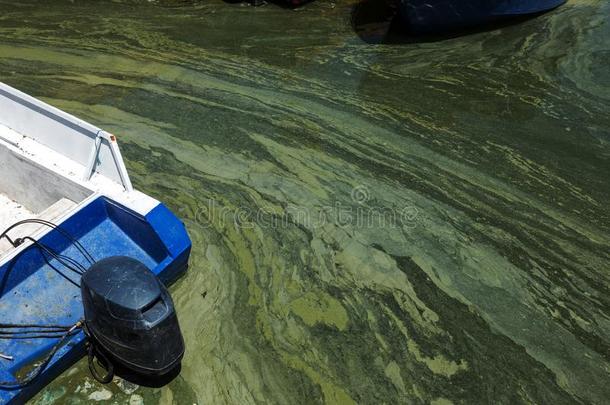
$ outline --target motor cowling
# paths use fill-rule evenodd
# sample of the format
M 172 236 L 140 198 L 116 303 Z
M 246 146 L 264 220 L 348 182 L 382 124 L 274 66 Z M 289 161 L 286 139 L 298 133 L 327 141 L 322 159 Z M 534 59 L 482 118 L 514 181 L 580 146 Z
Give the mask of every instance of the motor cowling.
M 172 299 L 167 290 L 154 273 L 138 260 L 123 256 L 115 256 L 98 261 L 89 268 L 81 278 L 81 291 L 84 308 L 86 329 L 95 344 L 123 366 L 141 375 L 159 376 L 168 373 L 179 365 L 184 353 L 184 343 Z

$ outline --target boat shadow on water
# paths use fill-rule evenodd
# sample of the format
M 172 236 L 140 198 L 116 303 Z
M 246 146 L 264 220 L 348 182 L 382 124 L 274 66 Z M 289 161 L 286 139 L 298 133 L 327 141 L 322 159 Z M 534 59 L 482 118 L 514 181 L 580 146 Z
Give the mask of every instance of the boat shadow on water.
M 398 45 L 437 42 L 469 35 L 492 31 L 522 23 L 536 18 L 545 12 L 508 18 L 472 27 L 449 30 L 444 32 L 423 34 L 415 33 L 401 17 L 398 12 L 398 0 L 363 0 L 352 7 L 351 23 L 354 31 L 360 39 L 369 44 Z

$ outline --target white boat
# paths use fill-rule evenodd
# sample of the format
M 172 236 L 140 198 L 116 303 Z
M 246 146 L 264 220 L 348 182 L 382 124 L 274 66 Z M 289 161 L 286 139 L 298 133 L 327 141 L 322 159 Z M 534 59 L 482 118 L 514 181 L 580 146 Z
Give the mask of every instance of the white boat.
M 95 261 L 114 256 L 126 256 L 140 261 L 165 283 L 169 283 L 186 270 L 191 243 L 183 224 L 159 201 L 134 189 L 114 135 L 0 82 L 0 232 L 15 224 L 19 224 L 0 236 L 0 404 L 24 402 L 85 354 L 85 332 L 73 330 L 59 347 L 59 328 L 48 338 L 29 339 L 27 334 L 17 337 L 12 330 L 1 328 L 13 325 L 76 325 L 83 316 L 83 306 L 79 289 L 81 272 L 70 271 L 71 267 L 86 269 Z M 22 373 L 54 348 L 58 350 L 33 380 L 23 384 Z M 62 261 L 62 257 L 69 258 L 75 263 Z

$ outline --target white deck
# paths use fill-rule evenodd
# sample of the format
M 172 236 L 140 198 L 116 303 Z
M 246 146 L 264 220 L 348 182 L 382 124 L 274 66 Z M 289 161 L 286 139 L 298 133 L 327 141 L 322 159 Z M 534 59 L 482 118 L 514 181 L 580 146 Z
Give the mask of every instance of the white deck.
M 20 220 L 33 217 L 33 213 L 28 209 L 22 205 L 10 199 L 4 195 L 0 193 L 0 232 L 4 231 L 7 227 L 16 222 Z

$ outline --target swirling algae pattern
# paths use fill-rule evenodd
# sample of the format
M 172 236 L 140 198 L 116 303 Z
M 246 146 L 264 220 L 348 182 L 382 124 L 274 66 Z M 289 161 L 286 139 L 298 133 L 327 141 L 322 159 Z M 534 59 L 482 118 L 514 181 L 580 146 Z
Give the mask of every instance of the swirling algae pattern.
M 117 134 L 135 186 L 168 204 L 183 219 L 194 242 L 190 270 L 172 288 L 188 350 L 180 376 L 165 388 L 132 388 L 120 382 L 102 388 L 89 377 L 83 361 L 62 375 L 32 401 L 38 404 L 87 402 L 100 398 L 112 403 L 429 403 L 604 403 L 609 398 L 610 160 L 610 3 L 599 0 L 570 1 L 564 7 L 533 19 L 434 40 L 412 40 L 396 30 L 397 20 L 381 19 L 359 24 L 361 8 L 355 1 L 315 2 L 293 11 L 278 4 L 255 8 L 215 1 L 167 5 L 142 2 L 21 2 L 0 0 L 0 79 Z

